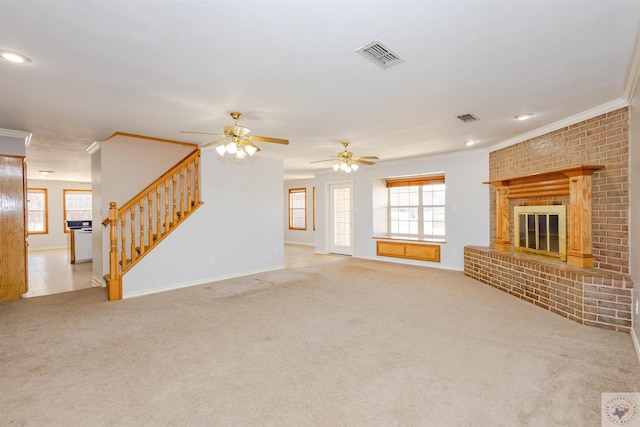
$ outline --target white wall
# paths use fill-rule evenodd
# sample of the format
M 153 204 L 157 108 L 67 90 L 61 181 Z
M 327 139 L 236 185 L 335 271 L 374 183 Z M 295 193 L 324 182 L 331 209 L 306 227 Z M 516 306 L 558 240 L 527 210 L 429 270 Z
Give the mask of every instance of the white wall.
M 101 189 L 103 204 L 102 219 L 108 217 L 109 202 L 116 202 L 119 207 L 127 202 L 197 147 L 193 145 L 166 142 L 138 137 L 117 135 L 101 143 L 100 154 L 101 161 L 102 185 Z
M 104 232 L 110 232 L 100 222 L 106 218 L 102 216 L 102 208 L 103 204 L 102 197 L 102 164 L 100 147 L 100 143 L 96 142 L 89 149 L 91 156 L 91 172 L 92 204 L 92 216 L 97 219 L 93 226 L 92 255 L 93 255 L 92 270 L 92 282 L 97 286 L 105 286 L 103 268 L 102 237 Z
M 632 333 L 638 354 L 640 358 L 640 316 L 638 310 L 640 303 L 640 85 L 637 85 L 630 105 L 629 126 L 629 162 L 629 178 L 630 210 L 629 214 L 630 222 L 629 226 L 630 252 L 630 275 L 634 286 L 632 294 L 633 295 L 632 318 Z
M 344 174 L 330 170 L 316 175 L 316 252 L 328 253 L 329 249 L 328 222 L 329 218 L 327 186 L 332 183 L 349 181 L 353 182 L 354 223 L 353 228 L 354 238 L 353 257 L 376 259 L 394 262 L 400 262 L 461 270 L 464 268 L 463 247 L 469 245 L 489 246 L 489 186 L 481 183 L 488 180 L 489 157 L 487 150 L 474 150 L 457 154 L 423 157 L 400 161 L 380 162 L 371 167 L 363 166 L 355 173 Z M 376 242 L 374 238 L 374 217 L 378 223 L 382 215 L 386 215 L 379 197 L 374 197 L 374 190 L 378 195 L 384 188 L 382 183 L 385 178 L 413 175 L 427 174 L 444 172 L 446 183 L 446 243 L 441 245 L 441 262 L 406 261 L 401 259 L 376 256 Z
M 123 277 L 123 296 L 128 297 L 209 282 L 221 279 L 284 267 L 284 234 L 282 218 L 284 214 L 282 188 L 283 165 L 281 160 L 274 160 L 258 156 L 244 159 L 236 164 L 227 156 L 221 159 L 214 150 L 203 150 L 201 160 L 201 198 L 204 204 Z
M 34 179 L 27 179 L 27 188 L 47 188 L 48 214 L 48 234 L 30 234 L 28 238 L 29 250 L 36 250 L 60 248 L 67 248 L 69 245 L 69 234 L 64 232 L 64 213 L 63 190 L 91 190 L 91 184 L 67 181 L 44 180 Z M 94 229 L 97 225 L 94 221 Z
M 284 208 L 284 239 L 285 243 L 290 243 L 315 246 L 315 232 L 313 228 L 313 190 L 315 183 L 315 179 L 307 179 L 305 180 L 294 180 L 284 182 L 284 190 L 283 194 Z M 288 191 L 293 188 L 306 188 L 306 230 L 290 230 L 288 226 Z
M 94 238 L 99 238 L 100 242 L 94 242 L 94 260 L 99 257 L 100 261 L 96 265 L 101 264 L 102 272 L 98 271 L 94 268 L 93 276 L 101 278 L 109 272 L 109 227 L 98 226 L 109 214 L 109 203 L 116 202 L 117 206 L 121 206 L 127 202 L 195 149 L 194 145 L 164 142 L 147 138 L 122 135 L 116 135 L 100 143 L 100 149 L 92 153 L 92 178 L 96 184 L 93 190 L 101 202 L 99 213 L 93 212 L 100 218 L 94 218 Z M 94 170 L 99 168 L 100 180 L 96 180 Z M 98 229 L 103 230 L 100 235 L 95 234 Z

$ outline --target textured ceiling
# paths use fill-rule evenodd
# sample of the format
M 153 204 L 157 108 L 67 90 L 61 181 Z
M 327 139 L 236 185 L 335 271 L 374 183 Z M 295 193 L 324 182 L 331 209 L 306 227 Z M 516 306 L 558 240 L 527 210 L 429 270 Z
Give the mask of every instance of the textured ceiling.
M 619 0 L 423 1 L 170 1 L 90 0 L 66 1 L 0 0 L 0 49 L 18 50 L 32 58 L 32 63 L 19 65 L 0 60 L 0 128 L 33 132 L 27 155 L 29 177 L 36 178 L 39 170 L 55 170 L 48 178 L 88 182 L 90 175 L 89 155 L 83 150 L 95 141 L 102 141 L 117 131 L 197 143 L 207 142 L 209 137 L 183 134 L 179 130 L 219 132 L 231 122 L 229 111 L 244 112 L 240 124 L 251 128 L 254 134 L 290 139 L 290 146 L 262 143 L 260 154 L 284 159 L 285 179 L 308 178 L 331 163 L 310 164 L 340 152 L 342 140 L 349 140 L 356 155 L 378 155 L 382 161 L 470 149 L 463 144 L 470 139 L 478 141 L 475 147 L 487 147 L 590 109 L 620 99 L 640 17 L 640 2 Z M 406 61 L 385 70 L 358 55 L 355 50 L 377 38 Z M 470 112 L 481 120 L 465 124 L 455 117 Z M 519 123 L 512 116 L 526 112 L 536 113 L 532 119 Z

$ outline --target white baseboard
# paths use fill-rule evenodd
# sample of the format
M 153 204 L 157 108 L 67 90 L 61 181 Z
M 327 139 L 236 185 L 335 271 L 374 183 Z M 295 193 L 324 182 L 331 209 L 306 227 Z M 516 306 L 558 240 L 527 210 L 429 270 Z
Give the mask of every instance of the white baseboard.
M 42 251 L 53 250 L 68 249 L 68 246 L 56 246 L 54 247 L 36 247 L 38 248 L 30 247 L 28 248 L 28 252 L 33 252 Z
M 284 244 L 305 246 L 314 247 L 315 245 L 316 244 L 310 243 L 306 243 L 289 241 L 285 241 Z
M 123 299 L 131 298 L 179 289 L 225 280 L 252 275 L 254 274 L 284 269 L 284 265 L 279 266 L 239 273 L 205 279 L 191 282 L 187 282 L 179 284 L 174 284 L 152 289 L 127 293 L 123 291 Z
M 106 284 L 103 279 L 97 276 L 93 275 L 91 277 L 91 282 L 93 286 L 100 287 L 106 287 Z
M 357 258 L 378 261 L 418 266 L 435 268 L 447 270 L 460 271 L 464 271 L 464 267 L 451 266 L 425 261 L 412 260 L 406 259 L 389 257 L 367 256 L 353 256 Z

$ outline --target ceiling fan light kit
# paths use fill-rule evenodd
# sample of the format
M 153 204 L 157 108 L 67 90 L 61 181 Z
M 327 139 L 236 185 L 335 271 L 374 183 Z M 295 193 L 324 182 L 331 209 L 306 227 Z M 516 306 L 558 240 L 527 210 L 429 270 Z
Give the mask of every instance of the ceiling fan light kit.
M 378 156 L 365 156 L 355 157 L 353 153 L 347 150 L 349 142 L 345 141 L 341 143 L 344 147 L 344 151 L 337 153 L 339 154 L 331 159 L 310 162 L 314 163 L 330 161 L 336 162 L 332 166 L 333 170 L 337 172 L 348 173 L 354 172 L 358 170 L 359 164 L 372 165 L 375 163 L 370 160 L 377 160 Z
M 241 160 L 248 156 L 251 157 L 261 150 L 252 141 L 257 141 L 275 143 L 287 145 L 289 141 L 285 139 L 275 138 L 260 136 L 249 136 L 251 129 L 238 125 L 238 120 L 243 115 L 239 112 L 231 112 L 230 114 L 234 121 L 234 125 L 224 126 L 224 134 L 219 134 L 207 132 L 202 132 L 180 131 L 184 133 L 204 134 L 220 136 L 222 138 L 199 145 L 202 147 L 207 147 L 217 143 L 221 143 L 214 148 L 221 157 L 227 154 L 235 156 L 235 161 Z
M 223 156 L 227 153 L 231 155 L 235 155 L 236 159 L 237 160 L 245 158 L 247 154 L 251 157 L 257 152 L 257 148 L 251 145 L 243 145 L 242 143 L 233 141 L 226 144 L 224 142 L 215 148 L 219 155 Z
M 334 171 L 339 171 L 339 170 L 345 173 L 356 172 L 359 167 L 358 165 L 354 163 L 340 162 L 333 165 L 333 167 Z

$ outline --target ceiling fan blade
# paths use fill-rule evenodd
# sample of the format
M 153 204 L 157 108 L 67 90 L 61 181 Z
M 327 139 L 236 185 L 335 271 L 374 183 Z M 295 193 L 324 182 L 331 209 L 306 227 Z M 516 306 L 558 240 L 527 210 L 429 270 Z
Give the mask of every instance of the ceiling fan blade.
M 256 153 L 257 152 L 261 151 L 261 149 L 250 141 L 246 140 L 242 142 L 244 143 L 242 144 L 247 145 L 254 147 L 256 149 Z
M 358 156 L 359 159 L 366 159 L 377 160 L 380 159 L 376 156 Z
M 366 160 L 365 160 L 358 158 L 359 159 L 354 159 L 351 161 L 358 163 L 368 165 L 372 165 L 376 163 Z
M 274 138 L 261 136 L 257 136 L 253 135 L 255 136 L 251 136 L 248 138 L 252 141 L 257 141 L 274 143 L 283 144 L 289 144 L 289 141 L 285 139 Z
M 188 131 L 178 131 L 181 133 L 197 134 L 212 135 L 221 136 L 225 136 L 227 135 L 217 133 L 207 132 Z
M 312 161 L 309 163 L 318 163 L 323 162 L 334 161 L 334 162 L 338 159 L 328 159 L 324 160 Z
M 221 139 L 220 139 L 204 143 L 199 145 L 202 148 L 210 146 L 215 144 L 226 140 L 227 139 L 223 138 Z

